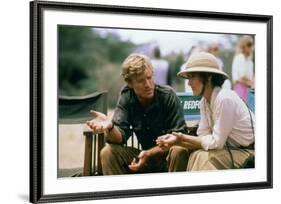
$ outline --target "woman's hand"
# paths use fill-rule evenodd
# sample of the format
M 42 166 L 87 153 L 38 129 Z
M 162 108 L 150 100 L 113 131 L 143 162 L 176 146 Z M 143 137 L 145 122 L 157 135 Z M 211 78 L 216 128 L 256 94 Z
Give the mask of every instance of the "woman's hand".
M 201 141 L 200 137 L 193 136 L 180 133 L 174 132 L 172 134 L 173 136 L 178 138 L 180 141 L 179 145 L 187 148 L 191 150 L 195 150 L 203 148 L 201 146 Z
M 240 78 L 239 82 L 243 84 L 249 88 L 251 87 L 253 83 L 252 80 L 251 81 L 248 77 L 244 76 Z
M 177 136 L 170 134 L 166 134 L 168 135 L 164 135 L 157 138 L 156 143 L 160 148 L 164 150 L 168 150 L 171 146 L 176 145 L 178 143 L 179 139 Z

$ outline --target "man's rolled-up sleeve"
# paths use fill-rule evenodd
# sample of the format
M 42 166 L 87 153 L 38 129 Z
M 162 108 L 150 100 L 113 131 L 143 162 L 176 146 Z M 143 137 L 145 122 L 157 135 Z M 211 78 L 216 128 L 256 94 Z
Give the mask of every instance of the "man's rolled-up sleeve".
M 132 134 L 132 132 L 130 129 L 129 115 L 128 108 L 128 104 L 126 98 L 121 95 L 119 98 L 118 103 L 115 109 L 112 121 L 114 124 L 119 130 L 122 136 L 122 144 L 125 144 L 128 139 Z

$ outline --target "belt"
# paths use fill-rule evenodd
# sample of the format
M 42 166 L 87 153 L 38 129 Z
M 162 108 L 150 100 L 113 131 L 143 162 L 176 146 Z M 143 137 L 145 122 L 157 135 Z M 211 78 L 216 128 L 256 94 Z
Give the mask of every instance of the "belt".
M 238 148 L 245 149 L 255 149 L 255 142 L 253 142 L 253 143 L 247 146 L 241 146 Z

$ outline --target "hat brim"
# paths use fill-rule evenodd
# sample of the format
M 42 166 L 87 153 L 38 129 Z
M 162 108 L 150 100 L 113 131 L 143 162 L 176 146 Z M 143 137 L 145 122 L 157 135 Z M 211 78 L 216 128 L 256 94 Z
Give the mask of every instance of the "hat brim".
M 189 78 L 189 74 L 197 72 L 201 72 L 210 73 L 219 74 L 225 77 L 225 79 L 229 78 L 229 76 L 224 72 L 218 69 L 206 67 L 191 67 L 177 73 L 177 76 L 188 79 Z

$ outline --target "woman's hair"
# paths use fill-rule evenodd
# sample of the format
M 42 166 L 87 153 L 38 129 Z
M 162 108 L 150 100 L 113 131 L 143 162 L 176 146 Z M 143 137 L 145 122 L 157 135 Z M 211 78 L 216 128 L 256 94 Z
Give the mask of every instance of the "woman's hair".
M 126 58 L 122 65 L 122 75 L 125 81 L 127 82 L 131 82 L 133 77 L 134 77 L 137 75 L 141 74 L 147 69 L 148 69 L 152 71 L 153 69 L 152 65 L 148 57 L 142 54 L 136 53 L 132 53 Z
M 204 85 L 207 84 L 208 81 L 211 76 L 211 83 L 212 87 L 217 87 L 215 86 L 221 87 L 223 84 L 225 80 L 225 77 L 223 75 L 211 73 L 201 72 L 195 72 L 197 73 L 193 73 L 197 75 Z
M 221 87 L 223 84 L 225 80 L 225 77 L 219 74 L 212 74 L 211 83 L 213 87 L 217 86 Z

